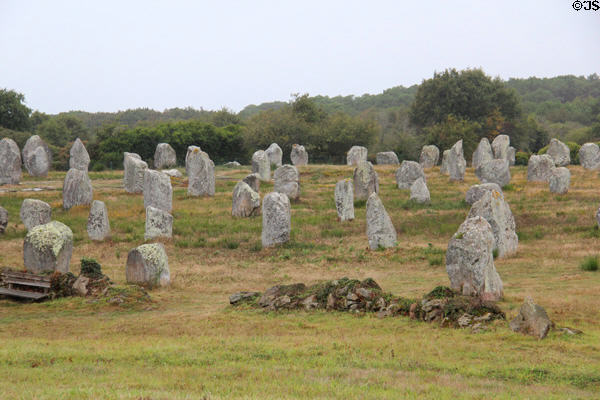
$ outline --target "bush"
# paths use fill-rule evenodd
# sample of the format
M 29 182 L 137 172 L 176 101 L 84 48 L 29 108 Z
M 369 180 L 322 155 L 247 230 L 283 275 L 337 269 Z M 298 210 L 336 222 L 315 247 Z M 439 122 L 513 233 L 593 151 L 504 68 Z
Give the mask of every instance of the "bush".
M 515 157 L 515 165 L 528 165 L 528 161 L 530 157 L 531 154 L 528 152 L 517 151 Z
M 599 261 L 597 256 L 589 256 L 584 259 L 584 261 L 580 264 L 580 268 L 585 271 L 597 271 L 599 267 Z

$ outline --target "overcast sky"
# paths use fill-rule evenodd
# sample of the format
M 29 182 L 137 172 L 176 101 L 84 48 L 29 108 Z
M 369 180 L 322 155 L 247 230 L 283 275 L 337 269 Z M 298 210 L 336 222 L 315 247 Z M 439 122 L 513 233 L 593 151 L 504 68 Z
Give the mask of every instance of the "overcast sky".
M 504 78 L 537 76 L 546 77 L 566 74 L 585 75 L 600 71 L 600 11 L 574 11 L 571 0 L 521 1 L 327 1 L 259 1 L 150 1 L 59 1 L 0 0 L 0 86 L 23 93 L 30 108 L 50 113 L 72 110 L 114 111 L 143 106 L 159 110 L 175 107 L 218 109 L 224 106 L 239 112 L 245 105 L 277 100 L 289 101 L 291 93 L 306 93 L 332 96 L 381 92 L 388 87 L 417 84 L 446 68 L 482 67 L 487 74 Z

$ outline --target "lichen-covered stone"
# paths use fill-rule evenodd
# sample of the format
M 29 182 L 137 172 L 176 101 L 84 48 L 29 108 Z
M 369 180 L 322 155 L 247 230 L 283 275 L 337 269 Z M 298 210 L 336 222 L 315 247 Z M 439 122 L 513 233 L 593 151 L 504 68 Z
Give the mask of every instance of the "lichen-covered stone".
M 353 177 L 354 191 L 354 196 L 355 200 L 367 200 L 371 193 L 378 193 L 379 189 L 379 185 L 378 176 L 371 162 L 365 161 L 358 164 L 354 171 Z
M 494 159 L 494 155 L 492 151 L 492 148 L 490 144 L 488 138 L 482 138 L 472 156 L 472 167 L 476 169 L 481 165 L 485 163 Z
M 446 268 L 452 289 L 466 295 L 479 297 L 484 300 L 497 301 L 503 297 L 503 287 L 502 282 L 495 268 L 493 256 L 494 236 L 490 225 L 483 217 L 473 217 L 463 222 L 448 244 L 446 255 Z
M 23 250 L 23 256 L 25 268 L 28 272 L 37 274 L 48 271 L 57 271 L 63 273 L 69 272 L 69 265 L 72 254 L 73 246 L 73 233 L 69 227 L 57 221 L 52 221 L 46 224 L 33 227 L 27 234 L 24 241 Z
M 145 171 L 144 180 L 144 188 L 143 192 L 144 196 L 144 208 L 151 206 L 170 213 L 172 210 L 172 189 L 170 177 L 159 171 L 149 169 Z
M 244 181 L 239 181 L 234 188 L 232 196 L 232 217 L 248 217 L 258 215 L 260 215 L 260 196 L 258 192 L 254 190 Z
M 464 157 L 463 150 L 463 143 L 462 139 L 453 145 L 448 154 L 447 166 L 449 175 L 451 180 L 456 181 L 463 181 L 466 168 L 466 161 Z
M 286 164 L 276 169 L 274 173 L 274 191 L 286 194 L 290 200 L 298 200 L 300 197 L 300 176 L 296 167 L 291 165 Z
M 248 175 L 242 180 L 246 183 L 256 192 L 259 193 L 260 191 L 260 179 L 259 174 L 255 173 L 253 173 Z
M 552 173 L 549 180 L 549 188 L 550 192 L 558 194 L 564 194 L 568 192 L 570 185 L 570 181 L 571 175 L 569 170 L 565 167 L 558 167 L 553 169 Z
M 421 178 L 426 182 L 426 178 L 422 167 L 418 162 L 412 161 L 404 160 L 399 168 L 396 170 L 395 175 L 397 186 L 400 189 L 410 189 L 412 185 L 417 179 Z
M 172 234 L 173 218 L 171 214 L 160 209 L 151 206 L 147 206 L 146 211 L 145 233 L 144 238 L 146 240 L 157 238 L 172 238 Z
M 508 153 L 510 145 L 510 136 L 502 134 L 497 136 L 496 136 L 492 142 L 491 146 L 494 154 L 494 159 L 499 159 L 508 160 Z
M 21 155 L 17 144 L 11 138 L 3 138 L 0 142 L 0 185 L 7 184 L 19 184 L 22 175 L 21 166 Z
M 495 183 L 502 187 L 503 187 L 509 184 L 511 179 L 509 161 L 505 159 L 494 159 L 481 163 L 475 170 L 475 174 L 482 183 Z
M 167 255 L 163 244 L 159 243 L 154 243 L 150 244 L 143 244 L 131 250 L 128 254 L 126 269 L 126 278 L 127 282 L 151 287 L 166 286 L 170 283 L 170 274 Z
M 90 159 L 89 155 L 82 141 L 78 137 L 71 147 L 70 152 L 69 167 L 81 170 L 87 172 L 89 167 Z
M 366 147 L 360 146 L 352 146 L 347 153 L 347 165 L 357 166 L 362 162 L 367 162 L 368 151 Z
M 600 147 L 595 143 L 584 143 L 579 150 L 579 158 L 581 166 L 589 170 L 596 170 L 600 169 Z
M 353 182 L 349 179 L 345 179 L 337 182 L 335 187 L 334 198 L 338 217 L 340 221 L 346 221 L 353 220 L 355 216 L 354 213 L 354 203 Z
M 424 179 L 420 177 L 415 181 L 413 183 L 410 188 L 410 200 L 414 201 L 418 203 L 430 203 L 430 193 Z
M 542 155 L 534 155 L 530 156 L 528 163 L 527 174 L 527 181 L 536 182 L 548 182 L 554 168 L 554 162 L 550 156 L 546 154 Z
M 298 166 L 303 166 L 308 164 L 308 154 L 304 146 L 303 145 L 293 144 L 292 149 L 290 154 L 290 158 L 293 165 Z
M 155 169 L 161 169 L 165 168 L 174 167 L 177 163 L 175 150 L 167 143 L 159 143 L 155 149 L 154 158 L 154 165 Z
M 544 308 L 534 303 L 533 299 L 531 297 L 527 297 L 521 307 L 517 316 L 510 322 L 509 326 L 513 331 L 532 336 L 542 339 L 546 337 L 553 324 L 549 318 Z
M 171 177 L 178 178 L 182 178 L 183 176 L 183 175 L 178 169 L 172 168 L 174 169 L 162 169 L 161 172 Z
M 388 152 L 378 152 L 376 155 L 376 161 L 378 165 L 395 165 L 399 164 L 399 160 L 395 152 L 391 151 L 386 151 Z
M 93 191 L 92 184 L 87 172 L 77 169 L 71 168 L 67 173 L 63 185 L 63 208 L 67 210 L 74 206 L 81 205 L 87 205 L 91 204 L 93 197 Z
M 124 159 L 123 163 L 124 167 L 124 176 L 123 181 L 125 190 L 129 193 L 142 193 L 144 185 L 144 175 L 148 167 L 147 163 L 143 161 L 139 155 L 135 153 L 124 152 Z
M 450 150 L 444 150 L 442 156 L 441 166 L 440 169 L 440 173 L 445 175 L 449 175 L 448 164 Z
M 262 213 L 262 233 L 261 238 L 263 247 L 268 247 L 287 242 L 290 240 L 291 226 L 291 207 L 289 199 L 284 193 L 272 192 L 266 195 L 263 200 Z
M 51 206 L 47 203 L 43 201 L 35 199 L 25 199 L 22 203 L 20 211 L 20 218 L 27 230 L 29 230 L 36 226 L 46 224 L 51 221 Z
M 252 172 L 259 175 L 260 180 L 264 181 L 268 181 L 271 179 L 271 175 L 270 162 L 268 157 L 264 150 L 257 150 L 252 156 Z
M 26 142 L 22 150 L 22 161 L 29 174 L 33 176 L 46 176 L 49 168 L 52 163 L 52 154 L 47 144 L 37 135 L 32 135 Z M 40 152 L 36 152 L 38 147 L 41 147 L 45 156 Z
M 7 210 L 2 207 L 0 207 L 0 235 L 4 233 L 6 229 L 8 222 L 8 214 Z
M 568 146 L 562 142 L 557 139 L 553 138 L 550 142 L 546 154 L 550 156 L 554 162 L 555 166 L 565 166 L 570 164 L 570 150 Z
M 214 196 L 215 192 L 215 180 L 214 163 L 207 154 L 195 146 L 189 146 L 186 158 L 186 169 L 188 177 L 188 195 L 195 196 Z
M 282 162 L 283 152 L 279 145 L 275 143 L 272 143 L 265 151 L 270 163 L 270 165 L 274 165 L 274 166 L 278 167 L 282 166 Z
M 377 194 L 374 191 L 368 198 L 366 207 L 367 235 L 370 249 L 375 250 L 379 248 L 384 248 L 395 247 L 397 243 L 397 234 L 392 222 L 383 204 Z
M 482 197 L 485 192 L 490 191 L 496 191 L 502 194 L 502 189 L 498 184 L 494 183 L 483 183 L 485 184 L 474 185 L 470 187 L 466 194 L 465 199 L 466 203 L 470 205 L 474 204 L 477 201 Z
M 422 148 L 419 160 L 419 162 L 423 168 L 432 168 L 438 164 L 439 156 L 439 149 L 434 145 L 427 145 Z
M 87 224 L 87 231 L 88 235 L 91 240 L 100 241 L 104 240 L 109 237 L 111 232 L 107 208 L 104 202 L 95 199 L 92 203 L 89 214 Z

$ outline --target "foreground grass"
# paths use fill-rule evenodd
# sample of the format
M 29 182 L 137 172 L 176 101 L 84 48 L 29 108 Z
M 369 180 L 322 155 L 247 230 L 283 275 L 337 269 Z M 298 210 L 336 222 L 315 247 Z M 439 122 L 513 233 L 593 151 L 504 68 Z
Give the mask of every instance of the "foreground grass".
M 380 195 L 400 235 L 398 248 L 372 252 L 367 249 L 364 205 L 358 205 L 355 222 L 337 223 L 332 194 L 336 180 L 352 176 L 352 167 L 315 165 L 301 169 L 302 200 L 292 205 L 292 242 L 277 249 L 260 249 L 261 218 L 231 219 L 231 189 L 248 169 L 217 169 L 217 192 L 214 198 L 190 198 L 182 181 L 174 187 L 174 239 L 166 243 L 172 279 L 171 287 L 152 292 L 153 304 L 131 309 L 74 298 L 36 304 L 22 304 L 0 299 L 0 398 L 128 399 L 265 398 L 594 398 L 600 389 L 600 273 L 579 269 L 583 258 L 600 253 L 595 222 L 597 175 L 572 166 L 572 188 L 566 196 L 551 195 L 544 184 L 525 184 L 525 169 L 515 167 L 510 190 L 504 192 L 516 218 L 520 241 L 517 256 L 495 261 L 505 285 L 506 298 L 500 305 L 510 318 L 515 315 L 524 297 L 532 294 L 557 324 L 581 328 L 585 334 L 574 338 L 553 332 L 544 342 L 512 333 L 505 323 L 497 323 L 489 333 L 473 334 L 400 318 L 383 319 L 338 313 L 270 313 L 247 309 L 233 310 L 228 306 L 227 295 L 243 289 L 262 290 L 276 283 L 309 282 L 346 276 L 357 278 L 373 277 L 387 291 L 407 297 L 419 297 L 436 285 L 447 284 L 443 255 L 449 238 L 468 213 L 463 194 L 477 180 L 469 169 L 464 183 L 450 183 L 436 168 L 426 173 L 433 204 L 426 206 L 410 204 L 408 192 L 395 189 L 392 167 L 376 167 L 380 177 Z M 0 239 L 0 265 L 22 267 L 22 238 L 26 233 L 17 216 L 22 199 L 31 196 L 53 204 L 53 217 L 71 226 L 76 242 L 72 263 L 73 272 L 82 256 L 96 257 L 112 280 L 123 284 L 127 251 L 143 242 L 144 218 L 142 196 L 126 194 L 120 187 L 120 175 L 111 173 L 96 177 L 94 198 L 107 202 L 113 233 L 111 242 L 90 243 L 85 232 L 87 206 L 61 211 L 60 191 L 1 193 L 0 202 L 12 215 L 7 234 Z M 47 182 L 27 181 L 23 186 L 60 187 L 64 174 L 54 172 Z M 271 191 L 272 184 L 261 184 L 261 194 Z

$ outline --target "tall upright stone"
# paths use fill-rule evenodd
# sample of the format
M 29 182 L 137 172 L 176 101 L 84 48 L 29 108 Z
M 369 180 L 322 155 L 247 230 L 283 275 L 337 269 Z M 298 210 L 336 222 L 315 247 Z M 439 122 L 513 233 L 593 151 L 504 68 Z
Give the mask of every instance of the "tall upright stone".
M 268 247 L 287 242 L 290 240 L 291 226 L 291 207 L 289 199 L 284 193 L 272 192 L 266 195 L 263 200 L 262 213 L 262 233 L 261 238 L 263 247 Z
M 145 171 L 144 180 L 144 188 L 143 192 L 144 196 L 144 208 L 151 206 L 170 213 L 172 210 L 172 189 L 170 177 L 159 171 L 149 169 Z
M 264 150 L 257 150 L 252 156 L 252 173 L 258 173 L 260 180 L 264 181 L 268 181 L 271 179 L 271 175 L 270 162 L 268 157 Z
M 265 151 L 266 154 L 269 160 L 270 164 L 275 166 L 278 167 L 282 166 L 282 162 L 283 152 L 279 145 L 275 143 L 272 143 Z
M 510 166 L 514 166 L 516 163 L 516 150 L 514 147 L 510 146 L 509 146 L 507 155 L 509 163 Z
M 260 215 L 260 196 L 258 192 L 254 190 L 244 181 L 239 181 L 233 189 L 232 200 L 232 217 L 247 217 Z
M 143 161 L 139 155 L 135 153 L 124 152 L 124 159 L 123 163 L 124 167 L 124 173 L 123 182 L 125 190 L 129 193 L 142 193 L 144 185 L 144 175 L 148 167 L 147 163 Z
M 397 186 L 400 189 L 410 189 L 413 183 L 421 177 L 426 182 L 426 178 L 422 166 L 418 163 L 414 161 L 403 160 L 401 166 L 396 170 L 395 175 Z
M 347 165 L 357 166 L 362 162 L 367 162 L 368 151 L 366 147 L 360 146 L 352 146 L 347 153 Z
M 69 272 L 69 266 L 73 248 L 73 234 L 70 228 L 62 223 L 57 221 L 51 221 L 49 223 L 33 227 L 27 234 L 24 241 L 23 250 L 23 257 L 25 269 L 31 273 L 37 274 L 49 271 L 57 271 L 63 273 Z
M 423 168 L 431 168 L 437 165 L 438 163 L 440 153 L 438 148 L 434 145 L 426 145 L 422 148 L 420 156 L 419 162 Z
M 581 166 L 586 169 L 591 170 L 596 170 L 600 169 L 600 147 L 595 143 L 584 143 L 579 150 L 579 158 Z
M 146 218 L 144 239 L 147 240 L 158 238 L 165 238 L 169 239 L 172 238 L 172 232 L 173 218 L 171 214 L 163 210 L 150 206 L 146 207 Z
M 502 187 L 507 186 L 510 182 L 511 178 L 509 165 L 509 161 L 505 159 L 493 159 L 479 165 L 475 170 L 475 174 L 482 183 L 495 183 Z
M 37 135 L 32 135 L 26 142 L 22 150 L 22 161 L 29 174 L 33 176 L 47 176 L 48 170 L 52 163 L 52 154 L 47 144 Z M 37 151 L 38 146 L 42 148 L 43 152 Z
M 131 250 L 128 254 L 126 266 L 126 278 L 127 282 L 151 287 L 167 286 L 170 282 L 170 272 L 168 263 L 168 259 L 163 243 L 150 243 L 141 245 Z
M 51 221 L 51 206 L 46 202 L 36 199 L 24 199 L 20 209 L 20 218 L 27 230 L 31 230 L 35 226 L 46 224 Z
M 308 154 L 303 145 L 293 144 L 292 149 L 290 154 L 290 158 L 293 165 L 298 166 L 303 166 L 308 164 Z
M 508 160 L 508 153 L 510 145 L 510 136 L 502 134 L 497 136 L 496 136 L 492 142 L 491 146 L 493 150 L 495 160 L 496 159 L 504 159 Z
M 481 165 L 485 163 L 494 159 L 494 157 L 491 146 L 488 139 L 484 137 L 482 138 L 472 156 L 472 167 L 476 169 Z
M 299 173 L 296 167 L 288 164 L 286 164 L 276 169 L 274 173 L 274 191 L 286 194 L 290 200 L 298 200 L 300 197 L 300 178 Z
M 174 167 L 177 161 L 176 158 L 176 153 L 174 149 L 167 143 L 159 143 L 155 149 L 154 160 L 154 165 L 155 169 L 160 169 Z
M 466 168 L 466 161 L 464 157 L 463 150 L 463 143 L 462 139 L 453 145 L 448 154 L 448 158 L 447 165 L 449 175 L 451 180 L 456 181 L 463 181 Z
M 372 192 L 367 201 L 366 219 L 367 221 L 367 235 L 370 249 L 375 250 L 382 248 L 396 247 L 397 241 L 397 234 L 392 222 L 386 210 L 377 193 Z
M 90 159 L 89 155 L 82 141 L 78 137 L 71 147 L 70 152 L 69 167 L 81 170 L 87 172 L 89 167 Z
M 7 138 L 3 138 L 0 142 L 0 185 L 7 184 L 19 184 L 22 175 L 21 166 L 21 157 L 19 148 L 14 140 Z
M 87 172 L 72 167 L 66 174 L 63 185 L 63 208 L 67 210 L 74 206 L 81 205 L 87 205 L 91 204 L 93 197 L 93 191 L 92 184 Z
M 449 148 L 448 150 L 443 150 L 441 165 L 440 169 L 440 173 L 445 175 L 449 175 L 448 164 L 448 163 L 450 152 Z
M 554 168 L 554 161 L 549 155 L 545 154 L 543 155 L 531 155 L 528 162 L 527 175 L 527 181 L 534 182 L 548 182 Z
M 550 192 L 558 194 L 564 194 L 568 192 L 570 185 L 570 181 L 571 175 L 569 170 L 565 167 L 558 167 L 553 169 L 552 173 L 549 179 L 549 188 Z
M 102 241 L 109 237 L 111 232 L 107 208 L 104 202 L 95 199 L 92 203 L 89 214 L 87 224 L 87 232 L 90 239 L 96 241 Z
M 353 176 L 354 190 L 354 196 L 355 200 L 367 200 L 371 193 L 378 193 L 379 187 L 378 176 L 371 162 L 363 161 L 355 168 Z
M 570 155 L 570 150 L 568 146 L 562 142 L 557 139 L 553 138 L 550 143 L 547 150 L 546 154 L 550 156 L 553 160 L 556 166 L 564 166 L 569 165 L 571 160 Z
M 335 188 L 334 197 L 336 208 L 337 214 L 340 221 L 349 221 L 355 219 L 354 210 L 354 201 L 353 182 L 349 179 L 345 179 L 337 182 Z
M 189 146 L 186 158 L 186 169 L 188 177 L 188 194 L 192 196 L 214 196 L 215 192 L 215 180 L 214 163 L 207 154 L 195 146 Z

